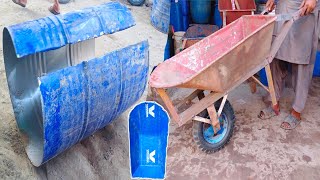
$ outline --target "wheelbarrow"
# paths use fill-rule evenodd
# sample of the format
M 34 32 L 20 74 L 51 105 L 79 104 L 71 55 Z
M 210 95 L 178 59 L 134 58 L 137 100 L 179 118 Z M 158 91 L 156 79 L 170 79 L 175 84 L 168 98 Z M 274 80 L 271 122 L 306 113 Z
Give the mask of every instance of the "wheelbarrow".
M 272 77 L 269 63 L 271 63 L 293 23 L 299 17 L 298 13 L 291 15 L 272 16 L 254 15 L 244 16 L 233 22 L 216 32 L 166 61 L 160 64 L 153 72 L 150 77 L 149 84 L 153 91 L 157 93 L 163 101 L 170 114 L 171 118 L 180 126 L 185 125 L 188 121 L 193 120 L 193 137 L 200 149 L 208 153 L 217 151 L 225 146 L 232 136 L 235 119 L 234 112 L 232 106 L 227 99 L 227 94 L 246 80 L 251 77 L 266 90 L 270 93 L 273 105 L 276 105 L 276 101 Z M 176 104 L 173 103 L 166 91 L 169 88 L 184 88 L 193 89 L 192 93 Z M 252 76 L 263 68 L 266 69 L 269 87 L 264 86 L 259 80 Z M 281 33 L 272 41 L 273 28 L 276 20 L 282 20 L 286 21 L 282 28 Z M 184 110 L 179 111 L 180 107 L 187 104 L 193 104 Z
M 10 26 L 4 28 L 3 35 L 4 60 L 7 79 L 11 100 L 17 124 L 26 142 L 26 152 L 33 165 L 39 166 L 88 136 L 110 123 L 140 98 L 147 84 L 148 70 L 148 42 L 144 41 L 106 54 L 100 57 L 95 57 L 95 43 L 94 38 L 107 34 L 111 34 L 134 26 L 135 22 L 128 8 L 116 2 L 112 2 L 57 16 L 51 16 Z

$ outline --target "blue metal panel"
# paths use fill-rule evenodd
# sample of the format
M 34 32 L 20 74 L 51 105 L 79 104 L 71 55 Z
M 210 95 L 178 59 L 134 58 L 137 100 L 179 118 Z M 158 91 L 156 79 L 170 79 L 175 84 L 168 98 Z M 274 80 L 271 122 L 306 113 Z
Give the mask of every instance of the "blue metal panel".
M 94 59 L 86 62 L 54 72 L 40 78 L 40 90 L 42 98 L 42 104 L 44 134 L 44 148 L 43 163 L 94 132 L 99 129 L 105 126 L 117 117 L 141 97 L 146 86 L 148 71 L 148 44 L 146 40 L 144 42 L 121 49 L 108 54 L 100 58 Z
M 136 24 L 128 8 L 121 4 L 116 2 L 111 2 L 98 6 L 92 7 L 62 15 L 46 17 L 31 21 L 26 22 L 8 27 L 7 28 L 12 38 L 16 53 L 18 58 L 28 55 L 53 49 L 59 48 L 68 44 L 94 38 L 106 34 L 110 34 L 128 28 Z
M 162 179 L 165 177 L 166 163 L 167 148 L 168 138 L 169 116 L 167 112 L 160 105 L 155 102 L 142 102 L 134 107 L 129 116 L 129 126 L 130 148 L 130 162 L 131 172 L 132 178 L 145 178 Z

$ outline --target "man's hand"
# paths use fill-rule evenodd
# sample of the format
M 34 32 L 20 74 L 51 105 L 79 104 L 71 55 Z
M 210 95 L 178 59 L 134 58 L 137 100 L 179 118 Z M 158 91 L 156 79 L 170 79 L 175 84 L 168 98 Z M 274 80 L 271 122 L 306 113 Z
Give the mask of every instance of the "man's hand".
M 312 13 L 316 6 L 317 2 L 316 0 L 303 0 L 303 1 L 300 7 L 301 10 L 300 13 L 301 16 L 310 14 L 311 13 Z
M 268 0 L 266 4 L 266 7 L 268 10 L 270 12 L 274 10 L 275 6 L 274 0 Z

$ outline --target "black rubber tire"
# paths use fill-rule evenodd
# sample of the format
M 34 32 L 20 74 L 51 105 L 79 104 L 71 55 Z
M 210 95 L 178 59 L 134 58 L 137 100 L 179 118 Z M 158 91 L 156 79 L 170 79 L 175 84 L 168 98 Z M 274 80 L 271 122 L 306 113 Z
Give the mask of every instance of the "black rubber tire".
M 59 3 L 62 4 L 66 4 L 70 2 L 70 0 L 59 0 Z
M 224 108 L 222 112 L 223 113 L 225 114 L 228 122 L 227 130 L 226 134 L 220 142 L 213 144 L 205 140 L 203 133 L 203 127 L 204 123 L 194 120 L 193 123 L 193 136 L 194 140 L 198 146 L 201 150 L 207 153 L 211 153 L 216 152 L 223 148 L 230 140 L 233 134 L 235 119 L 234 111 L 231 105 L 227 99 Z M 208 116 L 207 109 L 199 114 L 199 116 L 207 118 L 209 118 Z M 221 99 L 215 103 L 215 107 L 217 110 L 220 106 L 222 100 Z
M 145 0 L 128 0 L 129 3 L 134 6 L 140 6 L 144 4 L 145 2 Z

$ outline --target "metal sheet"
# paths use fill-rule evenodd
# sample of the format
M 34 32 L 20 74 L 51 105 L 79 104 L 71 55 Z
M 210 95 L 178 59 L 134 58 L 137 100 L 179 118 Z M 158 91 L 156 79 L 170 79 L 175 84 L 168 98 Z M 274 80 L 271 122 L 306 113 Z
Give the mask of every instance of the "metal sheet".
M 150 77 L 150 85 L 157 88 L 180 87 L 201 89 L 204 90 L 210 90 L 218 92 L 225 92 L 235 85 L 239 81 L 244 81 L 258 71 L 267 64 L 266 58 L 270 50 L 273 28 L 276 17 L 272 16 L 244 16 L 234 22 L 185 50 L 168 60 L 160 64 L 153 72 Z
M 143 102 L 135 106 L 130 113 L 129 118 L 129 129 L 130 151 L 130 162 L 131 174 L 132 178 L 143 178 L 162 179 L 165 177 L 166 167 L 167 147 L 168 143 L 169 117 L 168 113 L 166 112 L 164 108 L 155 102 L 149 101 L 151 102 Z
M 94 38 L 104 34 L 113 33 L 131 27 L 134 23 L 132 15 L 126 7 L 118 3 L 108 3 L 102 5 L 78 11 L 61 16 L 48 17 L 8 27 L 3 30 L 3 50 L 6 74 L 13 108 L 18 126 L 27 144 L 26 151 L 31 161 L 35 166 L 39 166 L 72 145 L 109 123 L 130 106 L 141 96 L 145 87 L 148 69 L 148 43 L 144 42 L 116 51 L 99 58 L 95 58 L 95 45 Z
M 4 58 L 6 74 L 13 109 L 18 127 L 26 138 L 28 146 L 26 147 L 27 153 L 29 157 L 42 157 L 43 149 L 43 143 L 41 143 L 43 135 L 43 119 L 42 104 L 40 95 L 38 77 L 45 76 L 45 75 L 70 66 L 78 64 L 87 58 L 90 59 L 94 58 L 94 39 L 74 44 L 67 45 L 58 49 L 25 56 L 21 58 L 17 58 L 11 38 L 8 34 L 8 32 L 5 28 L 4 33 L 4 43 L 7 43 L 3 45 L 4 51 Z M 32 148 L 28 150 L 36 145 L 39 148 Z M 86 47 L 86 51 L 81 51 Z
M 70 44 L 94 38 L 106 34 L 110 34 L 128 28 L 136 24 L 128 8 L 120 3 L 112 2 L 113 3 L 108 3 L 98 6 L 92 7 L 62 15 L 45 17 L 36 20 L 30 21 L 15 25 L 10 26 L 5 28 L 13 41 L 15 51 L 18 58 L 28 55 L 58 48 Z
M 43 115 L 43 120 L 40 124 L 42 132 L 35 132 L 38 134 L 43 134 L 43 136 L 37 136 L 30 142 L 37 142 L 29 144 L 27 151 L 30 159 L 34 165 L 38 166 L 60 153 L 74 144 L 87 137 L 97 130 L 105 126 L 117 117 L 139 99 L 145 90 L 148 73 L 148 44 L 146 41 L 108 54 L 102 57 L 80 63 L 78 65 L 62 69 L 39 78 L 39 87 L 37 91 L 41 99 L 41 107 Z M 29 121 L 27 118 L 22 121 Z M 31 133 L 35 133 L 33 128 Z M 29 139 L 33 137 L 32 134 Z

